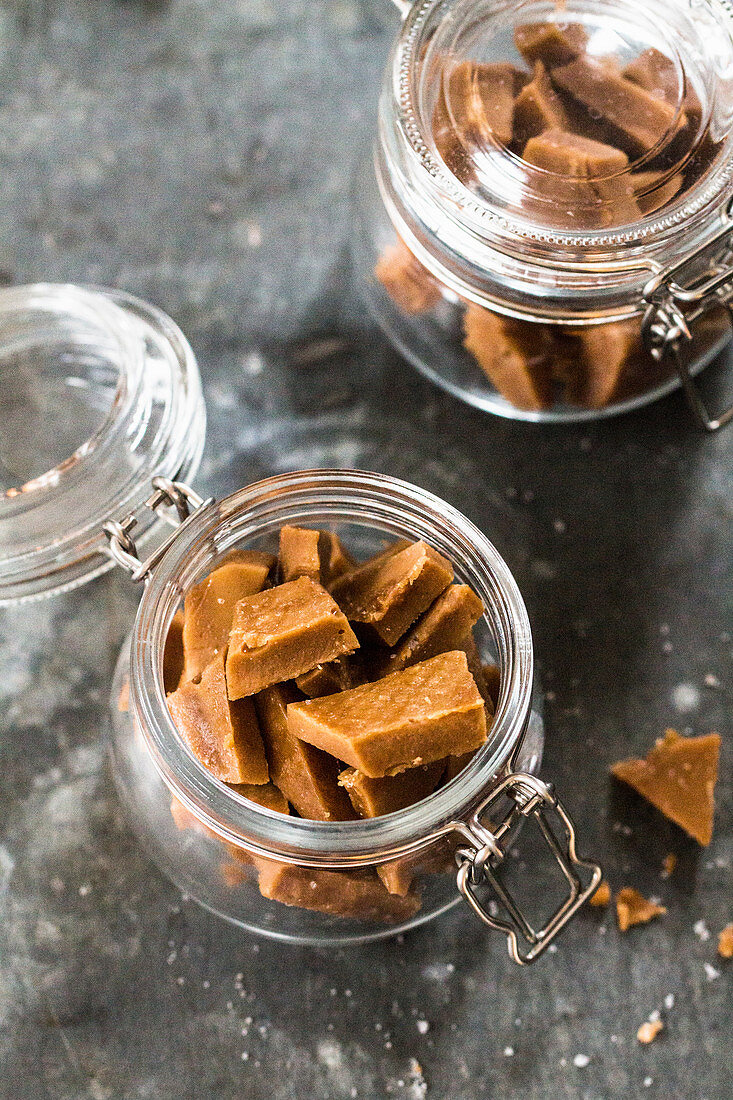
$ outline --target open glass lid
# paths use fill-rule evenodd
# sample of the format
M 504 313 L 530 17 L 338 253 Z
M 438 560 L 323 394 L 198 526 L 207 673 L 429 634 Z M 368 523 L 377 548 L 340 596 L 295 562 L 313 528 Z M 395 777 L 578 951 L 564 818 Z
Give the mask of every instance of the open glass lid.
M 733 84 L 733 10 L 725 0 L 696 3 L 689 0 L 571 0 L 557 4 L 511 0 L 441 0 L 413 8 L 408 18 L 399 81 L 399 97 L 413 149 L 477 224 L 490 218 L 494 229 L 531 240 L 589 246 L 632 243 L 664 233 L 703 212 L 724 195 L 732 176 Z
M 112 566 L 101 524 L 125 512 L 148 492 L 152 475 L 186 479 L 197 469 L 204 443 L 205 413 L 196 359 L 185 337 L 164 313 L 119 291 L 88 289 L 67 285 L 39 284 L 0 291 L 0 604 L 44 596 L 79 585 Z M 147 530 L 157 521 L 151 511 Z

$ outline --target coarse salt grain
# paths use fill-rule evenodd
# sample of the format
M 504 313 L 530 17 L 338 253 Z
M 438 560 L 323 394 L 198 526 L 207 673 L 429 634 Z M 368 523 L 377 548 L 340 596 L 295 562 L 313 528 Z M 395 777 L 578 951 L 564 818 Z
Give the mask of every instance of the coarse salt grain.
M 590 1062 L 590 1057 L 585 1054 L 576 1054 L 573 1059 L 573 1063 L 575 1067 L 580 1068 L 584 1068 L 588 1066 Z

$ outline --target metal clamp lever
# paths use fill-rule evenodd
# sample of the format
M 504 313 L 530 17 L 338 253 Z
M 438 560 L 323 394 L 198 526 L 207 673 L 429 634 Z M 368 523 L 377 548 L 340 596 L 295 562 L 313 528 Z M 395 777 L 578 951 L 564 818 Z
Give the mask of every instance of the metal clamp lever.
M 457 888 L 478 917 L 488 926 L 506 934 L 510 957 L 519 965 L 527 965 L 539 957 L 576 912 L 595 891 L 601 879 L 600 865 L 582 859 L 577 855 L 575 828 L 569 816 L 549 785 L 529 774 L 516 773 L 509 776 L 496 787 L 460 831 L 472 846 L 457 849 Z M 505 851 L 501 844 L 521 818 L 534 819 L 569 885 L 569 894 L 541 929 L 535 930 L 523 914 L 512 896 L 495 873 L 495 866 L 505 858 Z M 477 896 L 476 887 L 483 883 L 488 884 L 506 913 L 508 919 L 501 919 L 498 912 L 488 909 Z M 496 808 L 501 799 L 509 799 L 509 808 L 490 830 L 480 819 L 492 808 Z M 559 841 L 548 819 L 548 811 L 555 813 L 563 828 L 564 842 Z M 578 870 L 591 872 L 590 881 L 583 885 Z M 520 940 L 529 946 L 523 953 L 520 949 Z
M 689 257 L 655 276 L 644 289 L 643 298 L 646 308 L 642 323 L 642 333 L 647 349 L 656 361 L 671 358 L 683 385 L 691 409 L 697 421 L 706 431 L 715 432 L 733 420 L 733 404 L 716 417 L 710 414 L 690 371 L 688 359 L 682 347 L 692 341 L 692 324 L 715 307 L 724 307 L 733 328 L 733 268 L 730 255 L 733 242 L 733 222 L 729 211 L 726 221 L 716 234 Z M 701 269 L 700 261 L 709 256 L 709 265 Z
M 132 533 L 139 523 L 136 511 L 131 512 L 120 521 L 109 521 L 102 527 L 108 542 L 108 552 L 114 561 L 129 573 L 134 582 L 147 580 L 152 570 L 162 558 L 179 533 L 179 529 L 198 512 L 212 503 L 214 498 L 203 499 L 184 483 L 158 476 L 152 479 L 153 493 L 141 505 L 148 509 L 175 528 L 168 537 L 145 559 L 141 559 Z M 175 516 L 165 510 L 175 508 Z

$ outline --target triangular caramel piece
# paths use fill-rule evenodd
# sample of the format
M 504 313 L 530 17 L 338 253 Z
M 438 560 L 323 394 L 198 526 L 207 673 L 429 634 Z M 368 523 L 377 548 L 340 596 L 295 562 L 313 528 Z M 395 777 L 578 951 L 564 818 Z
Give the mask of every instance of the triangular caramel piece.
M 671 820 L 704 846 L 708 845 L 712 837 L 714 809 L 714 789 L 717 778 L 720 737 L 717 733 L 695 737 L 684 737 L 670 729 L 651 749 L 646 759 L 631 759 L 615 763 L 610 770 L 614 776 L 632 787 Z
M 655 917 L 666 913 L 666 908 L 646 898 L 637 889 L 630 887 L 624 887 L 619 892 L 616 898 L 616 906 L 619 931 L 624 932 L 634 925 L 647 923 Z

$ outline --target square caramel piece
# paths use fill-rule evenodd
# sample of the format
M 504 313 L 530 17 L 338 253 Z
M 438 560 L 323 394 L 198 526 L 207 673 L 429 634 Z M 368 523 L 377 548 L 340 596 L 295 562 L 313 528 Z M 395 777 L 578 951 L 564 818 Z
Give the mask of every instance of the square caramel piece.
M 295 736 L 329 753 L 372 779 L 392 775 L 477 748 L 486 739 L 487 725 L 484 701 L 469 671 L 465 652 L 452 651 L 365 685 L 334 695 L 291 704 L 287 708 L 288 728 Z
M 302 698 L 290 683 L 272 685 L 254 697 L 272 780 L 302 818 L 323 821 L 347 820 L 355 817 L 346 793 L 338 783 L 338 763 L 332 757 L 295 737 L 289 730 L 287 720 L 287 705 Z
M 202 674 L 198 681 L 184 681 L 167 699 L 172 718 L 179 732 L 201 763 L 217 778 L 229 784 L 264 784 L 268 782 L 269 772 L 254 705 L 249 699 L 233 702 L 228 699 L 224 663 L 224 653 L 220 652 Z
M 242 597 L 262 591 L 275 560 L 272 555 L 255 551 L 233 551 L 202 581 L 193 587 L 185 599 L 182 635 L 184 662 L 183 677 L 188 680 L 198 678 L 217 653 L 226 651 L 235 605 Z
M 285 526 L 280 530 L 279 549 L 279 565 L 281 581 L 285 582 L 296 579 L 300 576 L 307 576 L 326 587 L 345 572 L 355 567 L 356 563 L 343 546 L 338 536 L 331 532 L 290 526 Z
M 526 61 L 533 65 L 538 61 L 549 67 L 567 64 L 579 56 L 584 50 L 587 40 L 587 34 L 582 24 L 573 23 L 540 22 L 517 26 L 514 33 L 516 47 Z
M 554 400 L 551 363 L 552 342 L 546 326 L 524 322 L 501 316 L 474 303 L 469 303 L 464 316 L 464 347 L 475 359 L 497 391 L 512 405 L 520 409 L 537 410 L 549 408 Z
M 347 768 L 338 775 L 338 783 L 345 789 L 356 812 L 363 818 L 377 817 L 397 811 L 420 801 L 435 790 L 445 770 L 445 760 L 438 760 L 433 763 L 404 771 L 396 775 L 379 778 L 369 778 L 354 768 Z
M 385 659 L 381 670 L 382 674 L 399 671 L 444 652 L 460 648 L 463 640 L 483 613 L 484 607 L 479 597 L 467 585 L 451 585 L 439 596 L 425 613 L 409 630 Z
M 227 681 L 230 699 L 237 699 L 254 694 L 273 684 L 294 678 L 322 663 L 333 660 L 358 648 L 358 642 L 344 614 L 334 600 L 323 587 L 307 576 L 294 580 L 240 600 L 236 606 L 230 636 L 226 667 Z
M 386 552 L 343 575 L 331 588 L 331 592 L 349 620 L 372 626 L 381 639 L 389 645 L 394 645 L 411 625 L 433 602 L 453 580 L 453 568 L 449 561 L 424 542 L 420 541 L 396 552 Z

